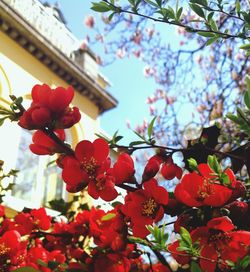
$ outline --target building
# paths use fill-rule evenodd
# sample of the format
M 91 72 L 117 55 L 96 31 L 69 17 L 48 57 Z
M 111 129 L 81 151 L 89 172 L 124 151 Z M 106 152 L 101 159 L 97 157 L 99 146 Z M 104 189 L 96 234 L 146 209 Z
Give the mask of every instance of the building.
M 76 90 L 73 104 L 81 110 L 82 116 L 80 123 L 73 127 L 67 135 L 67 141 L 74 145 L 82 139 L 94 140 L 95 134 L 100 131 L 99 116 L 104 112 L 117 106 L 117 100 L 106 91 L 109 84 L 99 72 L 95 56 L 90 49 L 80 49 L 80 42 L 68 29 L 64 18 L 57 6 L 52 7 L 37 0 L 0 0 L 0 105 L 7 106 L 10 100 L 9 95 L 21 96 L 25 98 L 25 104 L 29 104 L 31 88 L 36 84 L 45 83 L 52 87 L 59 86 L 66 87 L 70 84 Z M 27 151 L 28 146 L 31 141 L 31 133 L 20 128 L 15 124 L 6 123 L 0 129 L 0 159 L 4 160 L 7 169 L 16 168 L 21 170 L 13 190 L 8 197 L 10 205 L 17 203 L 19 209 L 23 206 L 38 207 L 57 197 L 67 198 L 63 183 L 58 180 L 58 171 L 56 166 L 45 168 L 49 161 L 49 157 L 37 156 Z

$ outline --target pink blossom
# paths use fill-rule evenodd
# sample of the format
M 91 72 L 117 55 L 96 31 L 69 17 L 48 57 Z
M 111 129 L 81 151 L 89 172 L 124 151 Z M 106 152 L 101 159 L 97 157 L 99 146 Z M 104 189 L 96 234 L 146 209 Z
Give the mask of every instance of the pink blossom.
M 93 16 L 91 15 L 87 15 L 84 20 L 85 27 L 86 26 L 90 28 L 93 28 L 95 24 L 95 21 Z

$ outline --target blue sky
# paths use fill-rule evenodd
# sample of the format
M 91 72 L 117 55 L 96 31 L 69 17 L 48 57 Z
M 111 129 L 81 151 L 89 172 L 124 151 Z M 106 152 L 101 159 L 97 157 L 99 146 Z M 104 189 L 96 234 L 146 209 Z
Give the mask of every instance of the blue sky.
M 133 128 L 137 124 L 142 123 L 143 119 L 152 120 L 148 113 L 148 106 L 146 103 L 146 98 L 155 90 L 156 86 L 153 80 L 147 79 L 143 76 L 143 64 L 134 58 L 126 59 L 116 61 L 108 66 L 101 68 L 101 73 L 110 81 L 112 85 L 109 89 L 109 91 L 119 102 L 118 107 L 105 113 L 101 116 L 101 126 L 108 134 L 112 135 L 118 129 L 120 134 L 125 135 L 127 141 L 137 138 L 136 137 L 133 132 L 128 130 L 126 124 L 126 120 L 130 120 Z M 72 1 L 66 0 L 57 1 L 62 12 L 67 22 L 67 25 L 76 37 L 83 40 L 85 37 L 91 30 L 84 25 L 84 19 L 86 15 L 91 14 L 98 17 L 99 15 L 90 9 L 92 0 L 76 0 Z M 56 0 L 50 0 L 46 2 L 55 4 Z M 94 50 L 96 54 L 100 53 Z M 114 39 L 116 34 L 114 32 Z

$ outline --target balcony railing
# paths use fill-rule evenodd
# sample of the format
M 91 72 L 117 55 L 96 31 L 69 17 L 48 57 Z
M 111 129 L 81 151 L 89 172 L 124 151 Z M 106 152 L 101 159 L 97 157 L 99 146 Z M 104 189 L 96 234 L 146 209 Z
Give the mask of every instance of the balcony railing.
M 98 82 L 99 80 L 98 66 L 93 56 L 86 51 L 80 53 L 76 53 L 80 46 L 80 42 L 64 24 L 54 16 L 51 8 L 45 7 L 42 3 L 37 0 L 1 0 L 6 3 L 13 9 L 27 22 L 34 28 L 54 46 L 59 50 L 67 57 L 74 61 L 76 65 L 80 68 L 93 79 Z

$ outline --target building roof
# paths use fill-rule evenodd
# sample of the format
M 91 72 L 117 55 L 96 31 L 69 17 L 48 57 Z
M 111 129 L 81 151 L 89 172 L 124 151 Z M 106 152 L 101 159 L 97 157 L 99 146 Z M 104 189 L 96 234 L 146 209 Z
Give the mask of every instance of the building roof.
M 93 52 L 88 49 L 80 52 L 80 62 L 76 52 L 79 52 L 80 43 L 72 33 L 68 30 L 63 21 L 57 20 L 59 19 L 46 12 L 46 7 L 37 0 L 0 0 L 0 29 L 24 48 L 28 51 L 36 58 L 69 84 L 73 86 L 75 90 L 85 96 L 99 107 L 99 112 L 102 113 L 117 106 L 118 102 L 98 81 L 103 79 L 97 71 L 97 65 L 95 61 Z

